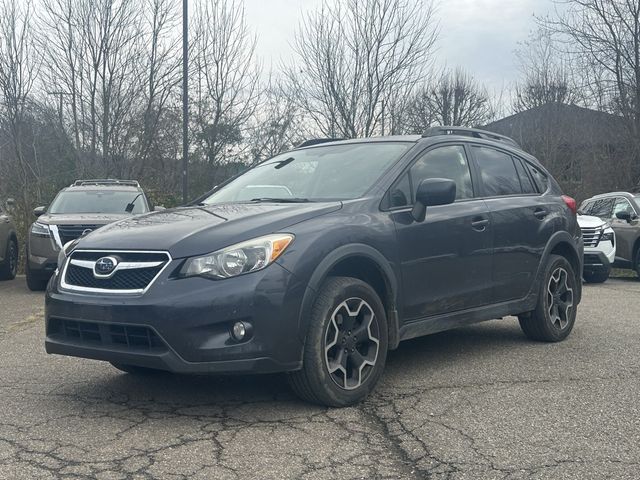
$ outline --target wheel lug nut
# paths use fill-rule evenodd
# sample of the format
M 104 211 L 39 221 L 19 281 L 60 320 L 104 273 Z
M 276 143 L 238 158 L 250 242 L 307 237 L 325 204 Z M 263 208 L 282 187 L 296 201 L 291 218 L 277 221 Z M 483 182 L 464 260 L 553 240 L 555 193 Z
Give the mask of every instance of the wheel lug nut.
M 344 352 L 347 353 L 349 353 L 347 348 L 346 350 L 345 348 Z

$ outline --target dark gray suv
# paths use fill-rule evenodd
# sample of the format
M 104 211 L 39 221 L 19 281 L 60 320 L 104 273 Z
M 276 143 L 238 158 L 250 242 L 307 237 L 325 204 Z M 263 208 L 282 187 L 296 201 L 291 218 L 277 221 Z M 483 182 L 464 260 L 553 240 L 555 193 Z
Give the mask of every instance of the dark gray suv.
M 46 295 L 46 351 L 107 361 L 125 372 L 142 373 L 158 369 L 184 373 L 286 372 L 294 391 L 306 400 L 332 406 L 350 405 L 365 398 L 383 373 L 387 352 L 404 340 L 485 320 L 515 315 L 528 338 L 551 342 L 565 339 L 573 328 L 581 296 L 582 242 L 574 200 L 564 195 L 549 173 L 510 139 L 478 130 L 443 127 L 421 136 L 374 138 L 319 144 L 275 156 L 217 188 L 195 205 L 130 218 L 101 228 L 68 245 Z
M 114 221 L 150 211 L 149 203 L 137 180 L 99 179 L 91 180 L 78 180 L 68 187 L 61 190 L 48 207 L 37 207 L 33 212 L 37 219 L 31 226 L 27 243 L 25 272 L 28 286 L 32 291 L 44 290 L 49 279 L 56 269 L 59 253 L 65 244 L 87 233 Z

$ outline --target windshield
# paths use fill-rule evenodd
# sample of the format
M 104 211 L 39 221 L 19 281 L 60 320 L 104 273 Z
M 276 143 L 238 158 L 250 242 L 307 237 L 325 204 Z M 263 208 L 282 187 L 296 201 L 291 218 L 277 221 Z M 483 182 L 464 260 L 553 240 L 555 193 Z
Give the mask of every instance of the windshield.
M 137 191 L 67 191 L 58 194 L 48 209 L 49 214 L 93 213 L 116 214 L 125 214 L 127 205 L 133 201 L 134 207 L 131 213 L 135 214 L 148 212 L 148 209 L 143 195 L 139 195 Z
M 398 160 L 414 144 L 406 142 L 368 143 L 348 144 L 318 147 L 286 153 L 275 157 L 253 168 L 221 188 L 206 199 L 202 204 L 209 204 L 229 202 L 269 200 L 296 201 L 318 201 L 332 199 L 342 200 L 358 198 L 371 188 L 384 172 Z

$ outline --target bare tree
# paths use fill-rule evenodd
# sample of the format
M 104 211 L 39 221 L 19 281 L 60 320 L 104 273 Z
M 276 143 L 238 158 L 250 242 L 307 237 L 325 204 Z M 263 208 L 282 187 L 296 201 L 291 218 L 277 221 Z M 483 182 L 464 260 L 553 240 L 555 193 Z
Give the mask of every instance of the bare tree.
M 452 70 L 446 69 L 430 83 L 420 89 L 413 97 L 406 111 L 404 119 L 404 130 L 408 133 L 422 133 L 429 127 L 433 125 L 474 126 L 484 125 L 493 119 L 495 111 L 488 90 L 474 79 L 471 75 L 460 68 Z
M 15 169 L 22 187 L 22 206 L 24 210 L 30 202 L 29 196 L 33 193 L 40 198 L 37 158 L 29 150 L 27 139 L 29 101 L 37 73 L 39 56 L 33 44 L 33 33 L 30 17 L 32 13 L 32 4 L 28 2 L 23 3 L 16 0 L 1 0 L 0 5 L 0 93 L 2 101 L 2 111 L 0 117 L 3 132 L 8 136 L 7 143 L 11 145 Z M 30 186 L 31 180 L 35 180 L 35 193 Z
M 242 148 L 242 141 L 245 130 L 256 109 L 259 97 L 259 80 L 260 70 L 256 64 L 255 53 L 256 38 L 250 33 L 242 4 L 235 0 L 205 0 L 197 5 L 194 15 L 193 36 L 191 43 L 193 53 L 192 94 L 194 101 L 192 128 L 194 132 L 194 143 L 202 154 L 208 166 L 209 181 L 213 181 L 217 166 L 229 157 L 237 156 Z
M 575 86 L 570 60 L 567 55 L 560 51 L 552 36 L 548 31 L 541 29 L 534 33 L 516 52 L 521 73 L 521 80 L 515 85 L 512 107 L 515 112 L 519 112 L 551 103 L 577 104 L 581 102 L 580 90 Z
M 563 43 L 564 50 L 573 57 L 579 66 L 584 88 L 590 90 L 593 99 L 598 100 L 599 106 L 623 117 L 630 141 L 636 146 L 636 158 L 640 158 L 640 0 L 556 0 L 564 7 L 554 17 L 540 20 L 541 26 L 554 35 Z M 640 166 L 636 166 L 635 174 L 640 182 Z
M 295 91 L 300 106 L 321 135 L 347 137 L 370 136 L 381 131 L 387 106 L 400 106 L 399 98 L 419 83 L 429 65 L 438 32 L 431 0 L 346 0 L 338 2 L 325 1 L 320 9 L 306 16 L 302 22 L 293 44 L 298 63 L 287 70 L 288 81 Z

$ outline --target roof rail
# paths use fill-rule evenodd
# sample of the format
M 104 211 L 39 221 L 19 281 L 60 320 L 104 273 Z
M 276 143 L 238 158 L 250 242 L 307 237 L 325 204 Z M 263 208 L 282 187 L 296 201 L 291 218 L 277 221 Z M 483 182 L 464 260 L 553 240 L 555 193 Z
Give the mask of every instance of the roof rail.
M 441 135 L 453 135 L 457 134 L 476 138 L 499 141 L 509 144 L 518 148 L 521 148 L 516 141 L 509 137 L 499 134 L 481 129 L 455 126 L 441 126 L 437 127 L 431 127 L 421 136 L 426 137 L 431 137 Z
M 77 180 L 70 186 L 77 186 L 100 185 L 120 185 L 127 186 L 140 187 L 139 182 L 135 180 L 106 179 L 87 179 L 85 180 Z
M 306 140 L 301 143 L 294 148 L 300 148 L 307 147 L 324 143 L 333 142 L 337 141 L 346 140 L 343 138 L 315 138 L 317 139 L 312 139 Z

